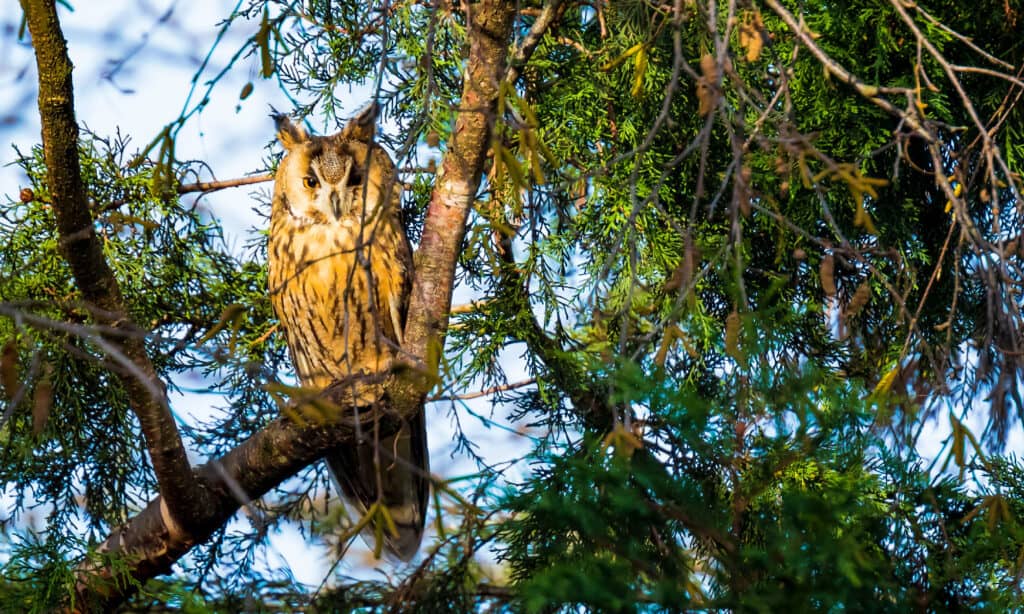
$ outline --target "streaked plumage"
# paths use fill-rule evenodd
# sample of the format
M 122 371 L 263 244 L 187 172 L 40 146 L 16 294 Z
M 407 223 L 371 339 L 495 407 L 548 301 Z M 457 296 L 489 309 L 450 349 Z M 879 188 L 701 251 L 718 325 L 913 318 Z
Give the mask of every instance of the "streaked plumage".
M 284 116 L 277 116 L 278 136 L 286 151 L 276 174 L 268 250 L 270 296 L 285 333 L 293 363 L 303 387 L 319 391 L 340 378 L 359 373 L 368 374 L 389 371 L 399 350 L 412 274 L 411 249 L 398 217 L 401 188 L 391 159 L 371 138 L 375 114 L 372 109 L 349 123 L 341 132 L 331 136 L 311 136 Z M 347 501 L 361 511 L 380 499 L 387 505 L 399 530 L 399 537 L 386 536 L 386 549 L 406 561 L 415 553 L 422 536 L 428 486 L 428 463 L 423 409 L 397 435 L 375 443 L 373 433 L 364 433 L 364 441 L 357 446 L 331 451 L 325 458 Z M 380 397 L 380 386 L 355 384 L 351 400 L 366 408 Z

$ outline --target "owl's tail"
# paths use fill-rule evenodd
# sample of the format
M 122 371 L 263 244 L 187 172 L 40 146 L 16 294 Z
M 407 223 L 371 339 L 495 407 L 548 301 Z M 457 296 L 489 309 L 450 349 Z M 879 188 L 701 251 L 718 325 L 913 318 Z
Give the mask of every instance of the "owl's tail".
M 324 458 L 347 503 L 363 515 L 376 502 L 381 501 L 388 511 L 397 529 L 397 537 L 386 528 L 382 530 L 385 554 L 408 562 L 417 551 L 423 535 L 429 492 L 429 463 L 424 408 L 420 407 L 416 414 L 404 422 L 399 431 L 392 436 L 375 438 L 372 433 L 366 433 L 362 443 L 332 451 Z M 362 538 L 372 549 L 375 545 L 377 532 L 372 523 L 362 530 Z

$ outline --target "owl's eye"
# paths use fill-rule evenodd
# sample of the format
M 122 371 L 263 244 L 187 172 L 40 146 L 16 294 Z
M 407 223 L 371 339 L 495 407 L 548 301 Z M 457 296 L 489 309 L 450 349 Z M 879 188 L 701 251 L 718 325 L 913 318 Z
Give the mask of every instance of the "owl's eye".
M 315 189 L 320 184 L 317 178 L 313 176 L 306 176 L 303 180 L 303 185 L 308 189 Z
M 346 187 L 354 187 L 358 186 L 362 184 L 362 174 L 361 170 L 358 166 L 354 165 L 350 172 L 346 183 Z

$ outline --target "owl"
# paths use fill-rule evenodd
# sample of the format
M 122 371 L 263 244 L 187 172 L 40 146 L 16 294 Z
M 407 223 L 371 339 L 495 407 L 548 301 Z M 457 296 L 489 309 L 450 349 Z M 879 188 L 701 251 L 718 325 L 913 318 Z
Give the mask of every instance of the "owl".
M 410 245 L 399 219 L 401 186 L 389 155 L 371 139 L 378 109 L 373 105 L 332 136 L 312 136 L 285 116 L 274 114 L 279 139 L 285 151 L 276 173 L 268 245 L 268 282 L 271 301 L 281 325 L 302 388 L 319 391 L 341 378 L 389 371 L 400 349 L 413 271 Z M 427 502 L 429 471 L 423 408 L 392 437 L 381 437 L 366 426 L 359 443 L 331 450 L 324 458 L 347 503 L 362 513 L 377 501 L 387 506 L 399 535 L 384 530 L 385 552 L 406 561 L 415 554 L 422 536 Z M 380 384 L 360 384 L 357 376 L 349 394 L 354 406 L 367 408 L 380 398 Z M 368 542 L 374 539 L 372 526 L 364 535 Z

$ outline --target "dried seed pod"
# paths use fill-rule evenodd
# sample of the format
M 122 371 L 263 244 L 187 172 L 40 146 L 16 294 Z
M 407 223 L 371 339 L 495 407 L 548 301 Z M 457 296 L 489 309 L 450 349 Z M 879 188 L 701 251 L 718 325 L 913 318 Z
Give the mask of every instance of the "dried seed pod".
M 871 291 L 869 283 L 866 280 L 859 285 L 846 308 L 845 317 L 855 317 L 869 301 L 871 296 Z
M 700 64 L 702 75 L 698 80 L 697 87 L 697 93 L 699 104 L 698 113 L 702 116 L 706 116 L 714 109 L 717 104 L 717 94 L 715 90 L 718 80 L 718 66 L 715 57 L 710 54 L 706 54 L 701 57 Z
M 740 317 L 735 309 L 726 317 L 725 328 L 725 348 L 727 354 L 737 360 L 742 360 L 742 355 L 739 347 L 740 329 Z
M 20 386 L 17 361 L 18 357 L 18 345 L 16 339 L 11 339 L 4 346 L 0 354 L 0 384 L 2 384 L 3 392 L 4 396 L 9 400 L 14 398 Z
M 50 414 L 52 408 L 53 402 L 52 367 L 47 363 L 43 379 L 36 386 L 33 399 L 32 424 L 32 430 L 34 435 L 39 435 L 43 430 Z
M 834 274 L 834 257 L 830 254 L 826 254 L 823 258 L 820 265 L 819 271 L 822 287 L 826 295 L 830 298 L 836 296 L 836 288 Z

